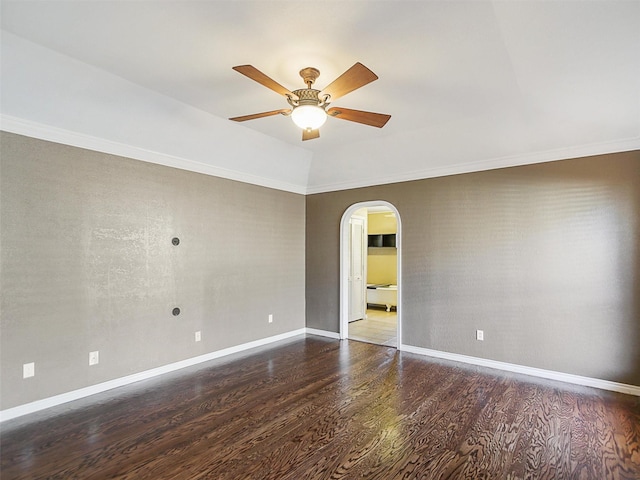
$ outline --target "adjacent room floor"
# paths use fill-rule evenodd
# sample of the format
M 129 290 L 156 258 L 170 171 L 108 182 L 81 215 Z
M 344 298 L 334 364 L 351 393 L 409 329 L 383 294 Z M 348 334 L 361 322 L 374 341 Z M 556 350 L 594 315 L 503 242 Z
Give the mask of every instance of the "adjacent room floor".
M 397 347 L 397 314 L 395 310 L 389 312 L 382 308 L 368 308 L 366 312 L 366 318 L 349 323 L 348 339 L 393 347 Z
M 363 342 L 341 341 L 312 336 L 300 337 L 192 367 L 2 423 L 0 477 L 4 479 L 76 478 L 89 479 L 250 479 L 272 480 L 379 479 L 573 479 L 640 478 L 640 407 L 639 398 L 433 359 Z

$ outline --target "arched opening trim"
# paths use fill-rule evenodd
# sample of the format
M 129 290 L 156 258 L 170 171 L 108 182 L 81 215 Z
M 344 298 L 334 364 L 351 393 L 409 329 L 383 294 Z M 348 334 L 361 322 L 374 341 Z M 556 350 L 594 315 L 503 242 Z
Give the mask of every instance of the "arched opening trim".
M 402 224 L 400 215 L 396 207 L 392 203 L 380 200 L 378 201 L 371 201 L 361 202 L 351 205 L 344 213 L 341 219 L 340 228 L 340 333 L 340 339 L 344 339 L 348 338 L 349 318 L 349 285 L 348 278 L 349 274 L 350 258 L 349 237 L 350 229 L 349 220 L 357 210 L 364 208 L 385 206 L 395 214 L 397 222 L 396 244 L 397 252 L 397 283 L 398 287 L 397 310 L 397 346 L 398 350 L 402 344 L 402 274 L 401 270 L 402 242 Z

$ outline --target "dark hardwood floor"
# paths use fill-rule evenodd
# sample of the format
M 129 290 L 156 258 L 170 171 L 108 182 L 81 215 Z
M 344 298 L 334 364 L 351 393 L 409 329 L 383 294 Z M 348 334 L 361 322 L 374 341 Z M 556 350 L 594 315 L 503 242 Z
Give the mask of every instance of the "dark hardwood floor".
M 640 479 L 640 405 L 639 398 L 426 358 L 367 343 L 310 337 L 297 339 L 193 367 L 3 423 L 0 440 L 2 480 L 51 478 L 107 479 L 371 479 Z

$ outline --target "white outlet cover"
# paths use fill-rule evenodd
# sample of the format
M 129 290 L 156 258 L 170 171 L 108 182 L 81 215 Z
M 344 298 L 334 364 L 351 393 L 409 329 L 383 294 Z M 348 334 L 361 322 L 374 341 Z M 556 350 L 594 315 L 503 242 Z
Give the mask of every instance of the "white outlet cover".
M 195 341 L 197 342 L 201 341 L 201 331 L 196 331 L 195 334 Z
M 99 363 L 99 351 L 94 351 L 89 353 L 89 365 L 95 365 Z
M 31 363 L 23 364 L 23 378 L 27 378 L 34 377 L 35 375 L 35 364 L 36 363 L 32 362 Z
M 268 318 L 268 322 L 271 323 L 273 323 L 273 314 L 269 314 Z
M 484 334 L 483 330 L 476 330 L 476 339 L 480 341 L 483 341 L 484 339 Z

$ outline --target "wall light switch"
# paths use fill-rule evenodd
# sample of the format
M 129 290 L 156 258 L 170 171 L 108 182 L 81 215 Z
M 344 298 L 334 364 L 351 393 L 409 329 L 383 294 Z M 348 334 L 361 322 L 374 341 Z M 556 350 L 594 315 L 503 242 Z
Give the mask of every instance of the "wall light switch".
M 95 365 L 99 363 L 99 351 L 94 351 L 89 353 L 89 365 Z
M 271 323 L 273 323 L 273 314 L 269 314 L 268 318 L 268 322 Z
M 23 364 L 23 378 L 35 377 L 35 364 L 36 363 L 32 362 L 31 363 Z
M 476 339 L 479 341 L 483 341 L 484 339 L 484 334 L 483 330 L 476 330 Z
M 195 334 L 195 340 L 196 342 L 200 342 L 201 340 L 201 331 L 196 331 Z

